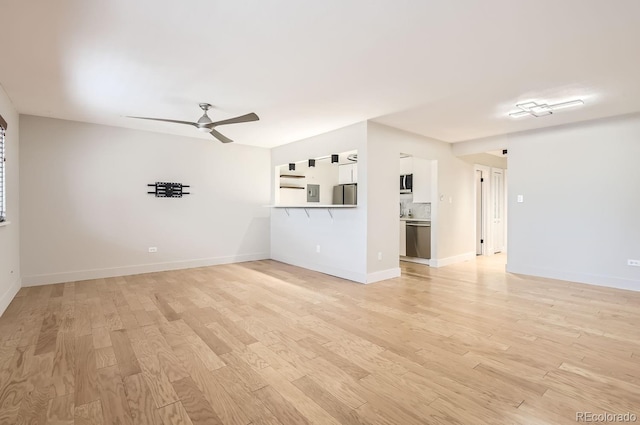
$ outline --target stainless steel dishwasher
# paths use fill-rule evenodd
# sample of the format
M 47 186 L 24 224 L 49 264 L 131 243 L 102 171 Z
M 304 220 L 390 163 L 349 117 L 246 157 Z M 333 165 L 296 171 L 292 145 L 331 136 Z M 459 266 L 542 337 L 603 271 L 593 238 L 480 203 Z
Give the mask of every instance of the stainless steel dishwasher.
M 430 259 L 431 255 L 431 226 L 430 222 L 418 221 L 406 221 L 406 256 L 419 258 Z

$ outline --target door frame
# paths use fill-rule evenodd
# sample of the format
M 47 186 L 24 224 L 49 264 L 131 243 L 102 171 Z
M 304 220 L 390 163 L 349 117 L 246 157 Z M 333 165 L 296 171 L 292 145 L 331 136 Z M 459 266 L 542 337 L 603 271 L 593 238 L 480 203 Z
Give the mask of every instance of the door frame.
M 474 234 L 474 248 L 476 245 L 480 235 L 484 235 L 480 255 L 492 255 L 493 253 L 491 233 L 492 229 L 490 217 L 491 170 L 491 167 L 477 164 L 474 164 L 473 182 L 474 192 L 474 217 L 476 224 Z M 482 225 L 483 229 L 478 230 L 477 221 L 478 223 L 477 217 L 479 213 L 476 202 L 478 195 L 476 181 L 477 171 L 481 172 L 484 185 L 483 188 L 481 200 L 482 216 Z
M 506 190 L 507 186 L 506 179 L 506 170 L 502 168 L 492 167 L 490 176 L 491 174 L 490 190 L 491 188 L 490 209 L 492 211 L 491 224 L 491 254 L 506 252 L 506 223 L 507 219 L 506 212 L 506 201 L 507 203 Z M 499 201 L 500 211 L 500 222 L 499 226 L 494 222 L 493 210 L 497 201 Z M 501 188 L 496 187 L 494 184 L 494 173 L 501 175 Z M 494 237 L 498 230 L 501 232 L 502 238 L 500 246 L 498 240 Z

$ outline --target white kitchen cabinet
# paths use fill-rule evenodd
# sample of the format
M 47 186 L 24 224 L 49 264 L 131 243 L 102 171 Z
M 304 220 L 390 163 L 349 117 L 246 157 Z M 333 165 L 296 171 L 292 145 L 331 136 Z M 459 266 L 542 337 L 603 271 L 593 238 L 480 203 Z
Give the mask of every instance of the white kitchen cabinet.
M 431 160 L 413 157 L 413 203 L 430 203 L 432 196 L 431 191 L 432 173 Z
M 402 256 L 406 256 L 406 222 L 402 220 L 400 220 L 399 235 L 399 255 Z
M 339 184 L 344 184 L 357 183 L 357 164 L 349 164 L 339 165 L 338 169 L 339 173 Z
M 403 175 L 412 174 L 413 170 L 413 158 L 411 157 L 402 157 L 404 158 L 400 158 L 400 175 Z

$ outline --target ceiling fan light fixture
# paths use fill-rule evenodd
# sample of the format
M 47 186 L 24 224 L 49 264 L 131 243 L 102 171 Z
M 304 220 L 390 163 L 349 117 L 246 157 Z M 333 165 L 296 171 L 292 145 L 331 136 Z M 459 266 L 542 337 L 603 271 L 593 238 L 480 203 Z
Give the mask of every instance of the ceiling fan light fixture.
M 216 127 L 223 125 L 242 123 L 256 121 L 260 120 L 256 113 L 250 113 L 232 118 L 214 122 L 208 117 L 207 112 L 212 106 L 207 103 L 200 103 L 199 106 L 204 112 L 202 116 L 195 122 L 169 119 L 148 117 L 128 116 L 130 118 L 155 121 L 166 122 L 177 124 L 193 126 L 199 131 L 203 133 L 209 134 L 223 143 L 231 143 L 233 140 L 225 136 L 216 130 Z

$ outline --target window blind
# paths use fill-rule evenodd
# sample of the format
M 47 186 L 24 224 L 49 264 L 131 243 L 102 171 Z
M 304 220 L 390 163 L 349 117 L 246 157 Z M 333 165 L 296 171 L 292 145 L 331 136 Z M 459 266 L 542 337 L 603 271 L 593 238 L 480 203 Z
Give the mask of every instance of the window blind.
M 6 183 L 5 172 L 5 132 L 7 125 L 6 121 L 0 116 L 0 222 L 5 221 L 6 216 L 5 181 Z

